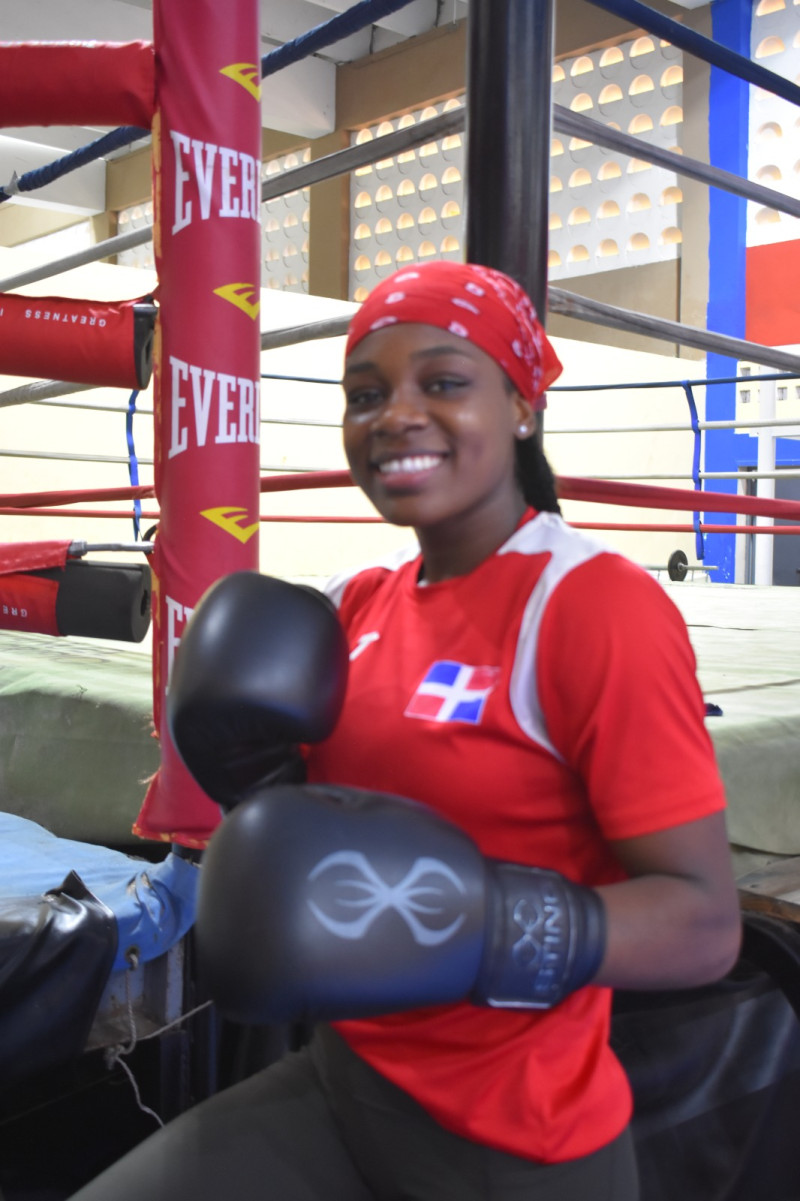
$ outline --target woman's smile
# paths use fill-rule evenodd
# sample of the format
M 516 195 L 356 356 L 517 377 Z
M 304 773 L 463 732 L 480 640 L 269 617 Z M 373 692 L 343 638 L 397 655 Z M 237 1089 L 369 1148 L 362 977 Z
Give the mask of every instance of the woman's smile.
M 445 462 L 449 455 L 443 452 L 435 452 L 405 451 L 380 458 L 373 463 L 373 469 L 381 477 L 381 486 L 391 493 L 423 487 L 431 477 Z
M 383 476 L 414 475 L 427 472 L 439 466 L 444 460 L 445 456 L 441 454 L 425 454 L 416 453 L 386 459 L 376 464 L 376 470 Z

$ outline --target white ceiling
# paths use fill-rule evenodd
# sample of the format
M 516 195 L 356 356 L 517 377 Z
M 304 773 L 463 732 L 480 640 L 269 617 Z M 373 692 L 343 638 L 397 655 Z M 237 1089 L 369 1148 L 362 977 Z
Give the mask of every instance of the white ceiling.
M 267 127 L 313 139 L 335 129 L 335 74 L 337 65 L 363 57 L 466 16 L 469 0 L 412 0 L 406 7 L 352 36 L 262 81 L 263 124 Z M 110 41 L 152 40 L 152 0 L 17 0 L 0 0 L 0 42 L 85 40 Z M 43 128 L 3 129 L 0 133 L 0 185 L 97 138 L 105 129 L 50 126 Z M 262 56 L 353 6 L 356 0 L 259 0 Z M 37 192 L 6 203 L 22 203 L 91 215 L 105 209 L 105 162 L 99 161 Z

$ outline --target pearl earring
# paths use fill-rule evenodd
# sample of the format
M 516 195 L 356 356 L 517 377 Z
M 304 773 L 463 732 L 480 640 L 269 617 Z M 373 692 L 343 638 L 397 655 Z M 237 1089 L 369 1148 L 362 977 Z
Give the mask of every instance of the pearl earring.
M 527 424 L 519 424 L 518 431 L 518 435 L 523 438 L 528 432 L 528 428 Z

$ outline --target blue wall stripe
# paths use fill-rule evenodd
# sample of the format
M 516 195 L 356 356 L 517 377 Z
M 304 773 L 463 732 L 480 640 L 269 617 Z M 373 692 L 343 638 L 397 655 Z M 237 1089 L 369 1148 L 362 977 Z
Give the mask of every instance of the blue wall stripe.
M 706 327 L 716 332 L 745 337 L 745 287 L 746 201 L 712 187 L 709 191 L 709 290 Z M 710 70 L 709 103 L 709 155 L 711 164 L 746 178 L 747 169 L 749 85 L 714 66 Z M 711 10 L 713 39 L 743 55 L 750 56 L 751 0 L 713 0 Z M 748 454 L 741 435 L 726 431 L 707 431 L 705 465 L 707 471 L 728 471 L 736 469 L 738 456 Z M 709 534 L 706 539 L 706 562 L 720 568 L 711 575 L 714 582 L 733 582 L 735 569 L 735 535 Z M 709 421 L 735 418 L 736 384 L 707 388 L 706 414 Z M 707 376 L 724 377 L 735 373 L 735 361 L 716 354 L 707 355 Z M 713 481 L 713 490 L 736 492 L 736 481 Z M 719 516 L 715 521 L 735 523 L 734 515 Z

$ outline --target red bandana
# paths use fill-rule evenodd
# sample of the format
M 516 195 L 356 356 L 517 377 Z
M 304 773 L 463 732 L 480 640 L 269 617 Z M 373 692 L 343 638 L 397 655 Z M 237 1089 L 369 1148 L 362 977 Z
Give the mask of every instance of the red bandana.
M 402 269 L 375 287 L 351 321 L 346 347 L 346 356 L 370 333 L 395 323 L 416 323 L 432 325 L 464 338 L 481 349 L 499 364 L 521 395 L 540 410 L 546 406 L 545 390 L 561 373 L 562 367 L 526 293 L 512 278 L 497 270 L 483 266 L 446 261 L 432 261 Z

